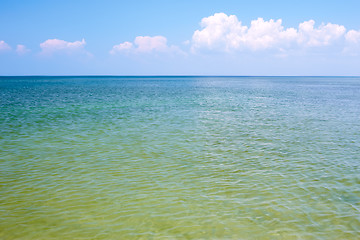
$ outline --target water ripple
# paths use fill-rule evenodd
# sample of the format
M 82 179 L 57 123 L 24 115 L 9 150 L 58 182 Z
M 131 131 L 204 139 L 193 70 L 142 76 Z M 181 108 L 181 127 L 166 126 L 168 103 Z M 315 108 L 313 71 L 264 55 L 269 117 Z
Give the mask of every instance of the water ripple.
M 0 78 L 0 91 L 0 239 L 358 239 L 360 232 L 360 180 L 359 176 L 360 150 L 360 125 L 358 119 L 360 115 L 360 78 L 175 78 L 85 78 L 30 78 Z

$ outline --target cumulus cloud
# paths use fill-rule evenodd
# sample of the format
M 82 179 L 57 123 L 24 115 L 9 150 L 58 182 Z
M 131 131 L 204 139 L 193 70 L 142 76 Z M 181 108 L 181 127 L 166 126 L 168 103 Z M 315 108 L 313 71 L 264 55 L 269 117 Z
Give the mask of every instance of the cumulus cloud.
M 81 53 L 90 54 L 84 50 L 84 46 L 86 45 L 85 39 L 82 39 L 82 41 L 78 41 L 70 42 L 58 39 L 49 39 L 44 42 L 40 44 L 40 48 L 42 49 L 40 54 L 43 55 L 52 55 L 56 53 L 62 53 L 66 54 Z
M 0 43 L 0 51 L 7 51 L 11 50 L 11 48 L 5 41 L 1 40 Z
M 150 52 L 154 51 L 165 52 L 169 50 L 169 48 L 167 44 L 167 40 L 165 37 L 161 36 L 156 36 L 152 37 L 146 36 L 140 36 L 136 37 L 134 42 L 137 46 L 137 51 L 140 52 Z
M 348 43 L 352 43 L 356 44 L 360 43 L 360 31 L 351 30 L 346 33 L 345 38 Z
M 118 52 L 128 51 L 133 49 L 133 44 L 130 42 L 125 42 L 123 43 L 122 43 L 118 45 L 114 45 L 111 51 L 110 50 L 110 54 L 116 54 Z
M 346 54 L 355 56 L 360 54 L 360 31 L 352 30 L 351 30 L 347 32 L 345 36 L 346 41 L 346 45 L 343 52 L 344 53 Z
M 340 25 L 328 23 L 327 25 L 321 24 L 318 28 L 314 28 L 315 22 L 314 20 L 310 20 L 299 24 L 299 30 L 297 38 L 299 44 L 303 44 L 306 46 L 314 47 L 323 46 L 328 46 L 335 41 L 344 35 L 346 31 L 345 27 Z
M 224 13 L 217 13 L 212 16 L 208 17 L 202 19 L 201 24 L 202 30 L 196 30 L 193 35 L 192 42 L 192 50 L 206 49 L 210 50 L 230 52 L 236 50 L 253 50 L 251 51 L 262 50 L 272 48 L 282 48 L 291 44 L 291 42 L 296 40 L 298 32 L 293 28 L 284 29 L 282 25 L 282 20 L 280 19 L 276 21 L 272 20 L 266 21 L 262 18 L 251 21 L 250 27 L 242 25 L 242 22 L 238 20 L 234 14 L 229 16 Z
M 267 49 L 275 47 L 280 48 L 288 46 L 291 42 L 296 38 L 297 32 L 294 28 L 289 28 L 284 30 L 281 19 L 275 21 L 271 18 L 268 22 L 261 18 L 256 19 L 258 20 L 253 20 L 248 30 L 243 37 L 243 42 L 244 46 L 253 50 L 258 50 Z
M 135 53 L 157 53 L 155 52 L 162 53 L 181 53 L 181 51 L 178 47 L 174 46 L 170 46 L 167 44 L 167 40 L 165 37 L 161 36 L 139 36 L 137 37 L 136 37 L 133 43 L 129 42 L 120 43 L 119 45 L 115 45 L 110 51 L 110 54 L 125 53 L 130 53 L 128 52 Z
M 202 19 L 200 25 L 202 29 L 194 31 L 192 38 L 192 52 L 205 51 L 218 51 L 222 52 L 245 51 L 256 51 L 272 49 L 282 52 L 290 50 L 312 49 L 318 47 L 324 47 L 331 46 L 339 42 L 344 43 L 345 39 L 349 42 L 360 44 L 360 33 L 356 31 L 352 30 L 346 33 L 345 27 L 341 25 L 329 23 L 315 27 L 315 21 L 311 20 L 300 23 L 298 28 L 285 28 L 282 24 L 282 19 L 275 20 L 271 19 L 267 21 L 261 18 L 251 21 L 250 27 L 242 24 L 235 15 L 227 15 L 224 13 L 218 13 Z
M 196 30 L 193 35 L 192 41 L 193 45 L 193 49 L 204 48 L 211 50 L 223 50 L 228 51 L 232 49 L 240 47 L 240 43 L 243 39 L 243 34 L 247 31 L 247 27 L 242 25 L 235 15 L 228 16 L 223 13 L 218 13 L 214 15 L 209 17 L 203 18 L 200 24 L 203 29 L 201 30 Z
M 23 45 L 19 44 L 18 46 L 17 44 L 16 53 L 20 55 L 24 55 L 29 52 L 31 51 L 25 47 L 27 46 Z

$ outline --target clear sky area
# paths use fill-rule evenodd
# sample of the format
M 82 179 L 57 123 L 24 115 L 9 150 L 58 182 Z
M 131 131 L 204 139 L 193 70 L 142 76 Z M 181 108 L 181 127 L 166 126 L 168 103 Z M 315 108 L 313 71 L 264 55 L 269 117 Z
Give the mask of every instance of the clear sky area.
M 201 1 L 159 1 L 114 1 L 110 0 L 96 1 L 50 1 L 38 0 L 28 1 L 0 0 L 0 75 L 258 75 L 327 75 L 360 76 L 360 0 L 326 1 Z

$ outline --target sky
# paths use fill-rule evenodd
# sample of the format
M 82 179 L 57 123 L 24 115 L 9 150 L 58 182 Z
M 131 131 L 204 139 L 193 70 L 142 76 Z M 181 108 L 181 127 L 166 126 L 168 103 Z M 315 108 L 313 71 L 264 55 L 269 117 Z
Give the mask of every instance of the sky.
M 326 1 L 266 1 L 262 0 L 230 1 L 194 0 L 190 1 L 158 0 L 119 1 L 109 0 L 96 1 L 74 0 L 51 1 L 39 0 L 0 0 L 0 75 L 192 75 L 299 76 L 360 76 L 360 0 Z

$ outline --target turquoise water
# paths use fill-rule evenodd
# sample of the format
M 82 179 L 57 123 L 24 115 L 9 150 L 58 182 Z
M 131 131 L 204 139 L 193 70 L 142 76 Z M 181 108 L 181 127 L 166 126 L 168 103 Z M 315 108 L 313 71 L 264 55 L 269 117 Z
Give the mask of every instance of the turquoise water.
M 356 77 L 0 77 L 0 239 L 263 239 L 360 239 L 360 78 Z

